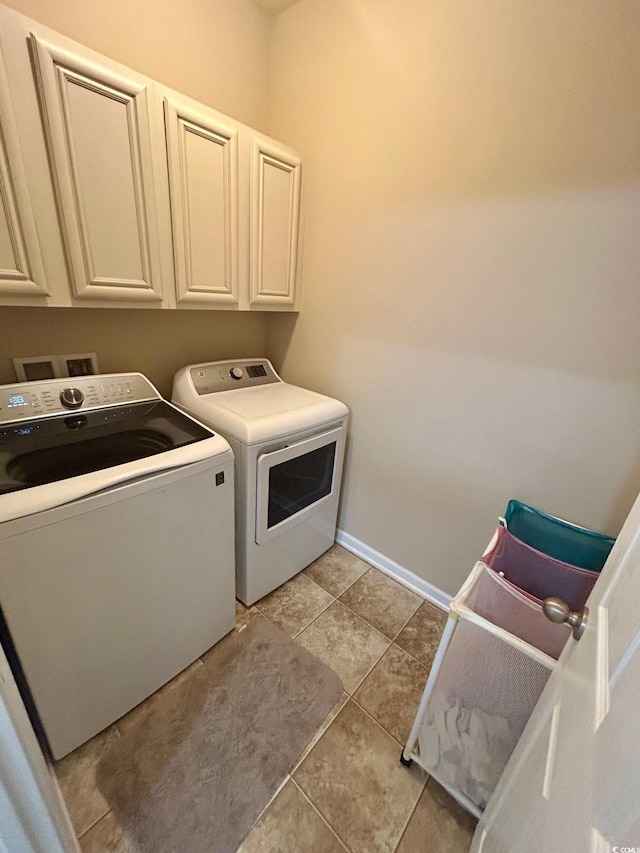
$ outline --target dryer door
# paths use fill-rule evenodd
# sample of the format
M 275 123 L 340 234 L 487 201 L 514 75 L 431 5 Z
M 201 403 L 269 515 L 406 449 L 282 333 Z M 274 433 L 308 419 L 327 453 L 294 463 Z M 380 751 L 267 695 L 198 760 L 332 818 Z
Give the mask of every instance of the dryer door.
M 289 528 L 305 520 L 318 511 L 339 492 L 346 428 L 341 426 L 273 451 L 258 455 L 257 469 L 256 544 L 263 544 Z

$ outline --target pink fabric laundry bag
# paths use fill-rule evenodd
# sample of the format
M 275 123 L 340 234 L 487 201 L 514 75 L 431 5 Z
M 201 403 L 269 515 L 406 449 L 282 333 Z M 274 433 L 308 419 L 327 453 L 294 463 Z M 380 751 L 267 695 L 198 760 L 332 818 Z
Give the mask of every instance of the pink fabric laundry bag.
M 568 625 L 554 623 L 547 619 L 542 610 L 542 602 L 529 594 L 524 593 L 481 561 L 478 565 L 481 569 L 473 586 L 469 589 L 464 602 L 473 612 L 557 660 L 572 630 Z
M 504 526 L 499 525 L 496 545 L 481 558 L 484 562 L 518 588 L 541 601 L 550 596 L 558 597 L 567 603 L 572 610 L 577 611 L 582 609 L 599 575 L 593 571 L 579 568 L 555 559 L 535 549 L 513 536 Z

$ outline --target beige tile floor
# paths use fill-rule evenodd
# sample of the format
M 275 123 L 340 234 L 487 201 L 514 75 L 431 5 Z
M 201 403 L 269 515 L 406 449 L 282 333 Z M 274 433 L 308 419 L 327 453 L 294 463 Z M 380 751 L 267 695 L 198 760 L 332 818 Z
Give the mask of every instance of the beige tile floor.
M 237 627 L 255 618 L 266 617 L 335 670 L 344 682 L 343 696 L 241 846 L 239 853 L 426 853 L 462 853 L 468 850 L 476 822 L 417 766 L 407 769 L 399 763 L 400 750 L 406 739 L 446 620 L 443 612 L 336 545 L 307 569 L 251 608 L 237 604 Z M 57 764 L 56 770 L 83 853 L 128 853 L 129 849 L 95 783 L 95 771 L 102 751 L 119 732 L 116 724 Z

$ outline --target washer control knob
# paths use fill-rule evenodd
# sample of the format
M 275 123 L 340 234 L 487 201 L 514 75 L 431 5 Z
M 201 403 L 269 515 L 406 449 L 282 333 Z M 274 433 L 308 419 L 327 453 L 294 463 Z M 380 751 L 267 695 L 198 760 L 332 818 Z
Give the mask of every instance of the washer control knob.
M 230 375 L 232 379 L 238 380 L 242 379 L 244 375 L 242 368 L 238 367 L 233 367 L 230 371 Z
M 84 400 L 84 396 L 83 392 L 76 388 L 64 388 L 60 394 L 60 401 L 65 408 L 72 409 L 76 409 L 80 407 Z

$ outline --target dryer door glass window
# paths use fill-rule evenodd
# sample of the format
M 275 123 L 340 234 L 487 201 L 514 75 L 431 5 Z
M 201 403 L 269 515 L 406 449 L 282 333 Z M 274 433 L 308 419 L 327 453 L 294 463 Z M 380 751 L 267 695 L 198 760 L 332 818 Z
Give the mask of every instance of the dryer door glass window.
M 271 528 L 331 493 L 336 449 L 336 441 L 271 467 L 269 473 L 268 512 L 267 527 Z
M 256 505 L 256 544 L 263 544 L 287 530 L 321 512 L 329 501 L 336 500 L 339 487 L 346 430 L 344 426 L 339 426 L 322 433 L 270 451 L 260 453 L 257 458 Z

